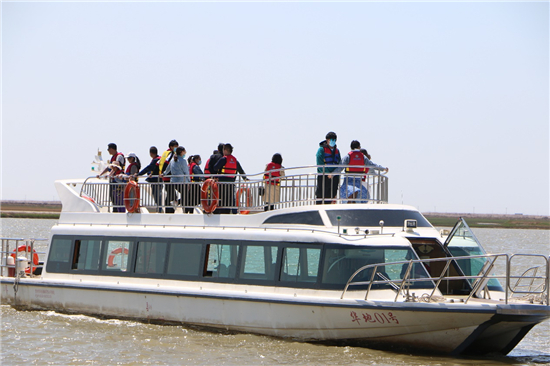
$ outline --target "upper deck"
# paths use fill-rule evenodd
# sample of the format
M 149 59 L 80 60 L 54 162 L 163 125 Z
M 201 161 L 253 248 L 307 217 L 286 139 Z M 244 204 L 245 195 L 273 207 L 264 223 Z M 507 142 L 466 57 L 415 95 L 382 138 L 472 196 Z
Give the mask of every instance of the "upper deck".
M 274 177 L 276 171 L 264 172 L 245 176 L 236 174 L 234 183 L 223 181 L 223 175 L 193 175 L 195 181 L 187 182 L 150 182 L 158 177 L 146 181 L 142 176 L 138 182 L 139 192 L 139 213 L 144 214 L 175 213 L 191 215 L 209 214 L 201 200 L 201 194 L 205 194 L 204 181 L 209 178 L 215 180 L 219 193 L 216 215 L 222 208 L 224 213 L 241 215 L 295 208 L 305 211 L 320 203 L 331 204 L 367 204 L 372 205 L 388 203 L 388 178 L 379 168 L 371 167 L 368 174 L 340 174 L 332 175 L 323 172 L 324 166 L 309 166 L 281 169 L 284 177 Z M 65 180 L 55 182 L 63 207 L 63 213 L 74 212 L 105 213 L 126 211 L 124 207 L 130 199 L 134 204 L 135 192 L 130 196 L 125 191 L 128 183 L 118 183 L 92 177 L 82 180 Z M 337 191 L 334 197 L 318 198 L 318 185 L 323 190 Z M 356 192 L 350 198 L 345 195 Z

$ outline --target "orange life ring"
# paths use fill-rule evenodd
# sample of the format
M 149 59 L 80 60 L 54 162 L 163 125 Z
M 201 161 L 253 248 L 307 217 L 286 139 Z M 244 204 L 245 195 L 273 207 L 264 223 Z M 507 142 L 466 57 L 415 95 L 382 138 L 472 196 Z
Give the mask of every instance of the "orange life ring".
M 117 248 L 112 251 L 111 252 L 108 258 L 108 267 L 115 267 L 116 265 L 114 262 L 115 255 L 118 254 L 124 253 L 126 256 L 129 253 L 128 248 L 118 247 L 120 248 Z
M 15 260 L 16 257 L 16 253 L 19 252 L 31 252 L 31 246 L 29 245 L 21 245 L 15 250 L 14 251 L 11 255 Z M 33 254 L 33 265 L 35 266 L 39 265 L 39 257 L 36 251 L 34 249 L 32 250 Z M 25 269 L 25 273 L 30 273 L 30 267 Z M 34 268 L 33 272 L 37 269 L 35 268 Z
M 124 203 L 127 210 L 129 213 L 139 212 L 140 194 L 140 190 L 138 186 L 137 182 L 130 180 L 126 186 L 124 193 Z
M 216 181 L 212 179 L 207 179 L 203 184 L 201 188 L 201 203 L 203 210 L 207 213 L 211 213 L 217 208 L 219 199 L 219 189 L 218 185 Z
M 242 187 L 237 191 L 236 196 L 236 205 L 239 211 L 239 213 L 244 214 L 249 214 L 251 210 L 242 210 L 239 206 L 241 194 L 245 193 L 246 203 L 244 207 L 249 207 L 249 204 L 253 203 L 252 202 L 252 194 L 249 188 Z

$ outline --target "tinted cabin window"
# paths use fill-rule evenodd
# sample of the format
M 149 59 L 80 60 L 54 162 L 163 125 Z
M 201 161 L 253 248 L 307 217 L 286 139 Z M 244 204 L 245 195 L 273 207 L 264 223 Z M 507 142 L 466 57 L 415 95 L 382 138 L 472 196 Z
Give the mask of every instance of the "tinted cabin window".
M 363 227 L 368 226 L 373 227 L 378 227 L 380 220 L 384 220 L 384 226 L 401 227 L 404 225 L 404 220 L 409 219 L 417 220 L 417 227 L 431 227 L 430 223 L 417 211 L 405 210 L 391 210 L 373 209 L 371 210 L 326 210 L 327 214 L 333 226 L 338 226 L 338 221 L 337 217 L 340 216 L 340 226 L 346 226 Z
M 163 242 L 139 242 L 137 245 L 137 249 L 135 269 L 135 273 L 140 274 L 156 274 L 158 275 L 163 274 L 166 255 L 167 243 Z
M 321 250 L 316 248 L 295 248 L 289 247 L 284 249 L 281 270 L 280 281 L 291 282 L 316 282 L 319 268 L 320 254 Z
M 100 258 L 101 250 L 101 240 L 75 240 L 72 268 L 74 270 L 88 270 L 95 271 L 99 269 Z
M 200 267 L 200 261 L 202 248 L 202 244 L 196 243 L 183 244 L 183 243 L 174 242 L 170 244 L 169 262 L 168 263 L 167 274 L 172 275 L 197 276 L 199 275 Z
M 207 260 L 205 264 L 204 277 L 229 278 L 235 278 L 236 275 L 239 245 L 235 244 L 207 244 L 206 249 L 206 256 Z
M 50 252 L 48 257 L 47 270 L 48 272 L 57 273 L 61 273 L 70 271 L 71 250 L 72 240 L 67 238 L 54 237 L 50 248 Z
M 265 220 L 263 224 L 286 224 L 309 225 L 324 226 L 322 219 L 318 211 L 308 211 L 310 212 L 305 212 L 286 214 L 272 216 Z
M 240 278 L 243 279 L 268 280 L 275 280 L 277 255 L 277 251 L 278 247 L 274 246 L 263 246 L 247 245 L 249 246 L 244 246 L 243 251 L 244 264 L 241 271 Z
M 130 253 L 130 246 L 131 242 L 127 241 L 110 240 L 106 242 L 106 254 L 105 259 L 103 263 L 103 269 L 114 272 L 124 272 L 128 271 L 128 260 Z
M 380 264 L 377 268 L 372 267 L 365 269 L 360 272 L 354 277 L 353 282 L 367 282 L 371 280 L 376 281 L 397 281 L 393 284 L 399 287 L 401 279 L 404 278 L 409 263 L 395 264 L 385 264 L 390 262 L 407 261 L 410 259 L 417 259 L 411 248 L 365 248 L 349 247 L 347 248 L 337 247 L 326 249 L 323 270 L 322 283 L 330 288 L 343 288 L 351 276 L 359 269 L 364 266 L 376 264 Z M 408 278 L 413 279 L 421 279 L 429 276 L 421 263 L 415 263 L 412 267 Z M 432 288 L 434 284 L 430 281 L 411 282 L 411 288 Z M 385 284 L 373 284 L 371 289 L 392 288 L 391 284 L 387 283 Z M 359 286 L 351 286 L 350 290 L 357 289 Z

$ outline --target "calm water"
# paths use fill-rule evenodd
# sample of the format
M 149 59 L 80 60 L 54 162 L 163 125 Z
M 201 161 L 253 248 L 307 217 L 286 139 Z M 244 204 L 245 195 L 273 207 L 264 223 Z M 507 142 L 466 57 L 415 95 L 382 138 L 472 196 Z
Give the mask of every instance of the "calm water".
M 107 364 L 132 365 L 142 364 L 167 365 L 201 364 L 219 365 L 263 365 L 284 364 L 316 365 L 321 364 L 348 365 L 550 365 L 550 322 L 546 322 L 535 327 L 508 356 L 495 358 L 454 358 L 404 354 L 356 347 L 330 346 L 295 342 L 256 335 L 215 333 L 178 326 L 168 326 L 145 324 L 131 321 L 103 320 L 81 315 L 66 315 L 48 311 L 17 311 L 8 306 L 1 306 L 1 365 L 47 364 L 58 365 L 103 365 Z M 472 229 L 489 253 L 512 252 L 536 253 L 548 255 L 550 251 L 550 231 L 537 230 L 481 229 Z M 47 238 L 51 227 L 57 222 L 53 220 L 2 219 L 0 237 L 28 237 Z M 45 250 L 47 242 L 37 247 Z

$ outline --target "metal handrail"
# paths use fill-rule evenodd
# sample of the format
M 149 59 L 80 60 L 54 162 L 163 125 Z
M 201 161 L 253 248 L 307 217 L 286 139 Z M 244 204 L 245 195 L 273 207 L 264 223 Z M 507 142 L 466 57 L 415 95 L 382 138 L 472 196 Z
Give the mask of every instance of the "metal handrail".
M 244 211 L 257 212 L 272 209 L 313 205 L 321 202 L 354 203 L 388 203 L 388 178 L 380 168 L 368 166 L 370 173 L 366 174 L 324 172 L 334 166 L 306 166 L 287 168 L 248 175 L 235 174 L 235 182 L 224 181 L 224 175 L 212 174 L 192 175 L 199 181 L 183 182 L 141 182 L 137 184 L 141 190 L 140 207 L 147 207 L 150 212 L 173 212 L 173 208 L 180 208 L 185 212 L 191 213 L 195 207 L 200 207 L 200 188 L 206 178 L 216 179 L 221 193 L 231 198 L 221 198 L 218 207 L 222 206 L 231 213 Z M 121 195 L 127 183 L 119 183 L 100 181 L 94 176 L 86 178 L 79 189 L 79 195 L 93 202 L 99 210 L 106 208 L 109 212 L 125 207 Z M 336 197 L 316 197 L 318 181 L 322 182 L 322 192 L 326 179 L 317 179 L 318 176 L 340 175 Z M 340 185 L 344 184 L 357 185 L 358 192 L 362 192 L 363 197 L 340 197 Z M 273 177 L 272 173 L 284 170 L 285 176 Z M 337 170 L 352 167 L 348 165 L 338 165 Z M 271 184 L 275 178 L 279 184 Z M 167 176 L 175 178 L 184 176 Z M 278 202 L 268 202 L 272 199 Z M 369 189 L 363 187 L 364 183 Z
M 34 250 L 34 246 L 35 242 L 40 241 L 47 241 L 47 239 L 35 238 L 14 238 L 2 237 L 1 240 L 0 256 L 2 259 L 0 263 L 0 276 L 6 276 L 5 269 L 14 268 L 17 266 L 15 265 L 8 265 L 8 257 L 14 253 L 18 253 L 14 256 L 17 258 L 17 255 L 23 254 L 29 261 L 29 274 L 32 276 L 36 268 L 43 268 L 44 264 L 40 264 L 40 254 L 46 254 L 46 252 L 36 251 Z M 33 261 L 33 253 L 39 254 L 39 264 L 35 265 Z M 19 247 L 21 242 L 24 242 L 25 247 L 25 251 L 18 252 L 17 250 Z M 15 243 L 13 251 L 10 248 L 10 241 L 14 241 Z M 26 249 L 30 247 L 30 251 Z M 30 253 L 30 259 L 28 258 Z
M 524 275 L 525 277 L 527 273 L 532 271 L 533 273 L 534 271 L 533 276 L 536 276 L 539 269 L 543 267 L 544 266 L 538 266 L 534 267 L 531 267 L 526 270 L 522 273 L 522 278 L 519 278 L 513 286 L 513 288 L 514 290 L 519 287 L 519 288 L 528 287 L 530 290 L 533 285 L 534 280 L 532 277 L 530 283 L 526 285 L 521 285 L 520 282 Z M 540 286 L 539 284 L 537 287 Z
M 530 254 L 515 254 L 511 256 L 507 254 L 486 254 L 481 255 L 425 259 L 401 261 L 365 265 L 354 272 L 349 278 L 340 297 L 342 300 L 350 286 L 368 285 L 364 300 L 367 300 L 373 284 L 400 284 L 394 302 L 396 302 L 406 283 L 418 282 L 435 281 L 434 287 L 428 298 L 430 302 L 442 280 L 475 280 L 471 290 L 464 303 L 467 303 L 472 296 L 482 289 L 486 289 L 490 279 L 504 279 L 506 283 L 504 291 L 505 293 L 505 303 L 508 304 L 509 298 L 515 294 L 532 295 L 542 295 L 540 300 L 550 304 L 550 257 L 542 255 Z M 544 258 L 546 270 L 544 275 L 525 276 L 528 270 L 517 276 L 511 276 L 511 262 L 513 258 L 519 256 L 537 257 Z M 488 260 L 477 276 L 444 276 L 452 262 L 464 259 L 483 258 Z M 413 279 L 409 278 L 413 264 L 418 263 L 426 264 L 433 262 L 441 262 L 446 260 L 446 264 L 439 277 L 425 277 Z M 379 280 L 373 281 L 378 267 L 391 265 L 407 265 L 407 269 L 402 279 L 394 280 Z M 521 291 L 510 287 L 510 279 L 525 280 L 532 280 L 528 291 Z M 505 257 L 506 275 L 491 275 L 490 273 L 493 269 L 498 258 Z M 372 267 L 373 271 L 369 281 L 352 282 L 355 277 L 360 273 Z M 536 280 L 544 280 L 544 282 L 538 285 L 533 289 L 533 282 Z

